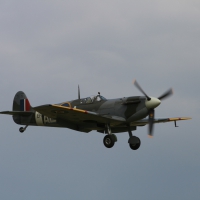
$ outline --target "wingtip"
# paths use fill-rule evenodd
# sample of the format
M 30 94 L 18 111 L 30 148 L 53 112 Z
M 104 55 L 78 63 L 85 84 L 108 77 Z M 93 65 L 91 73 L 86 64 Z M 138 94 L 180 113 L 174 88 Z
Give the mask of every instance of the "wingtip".
M 185 120 L 189 120 L 193 118 L 187 117 L 177 117 L 175 118 L 171 118 L 167 119 L 170 121 L 174 121 Z
M 187 117 L 183 117 L 180 119 L 185 120 L 191 120 L 193 118 Z

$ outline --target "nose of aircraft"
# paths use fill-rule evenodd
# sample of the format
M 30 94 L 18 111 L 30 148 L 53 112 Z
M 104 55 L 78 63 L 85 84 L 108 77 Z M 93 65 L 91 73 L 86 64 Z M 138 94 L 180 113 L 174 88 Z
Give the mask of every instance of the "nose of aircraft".
M 157 98 L 153 97 L 149 97 L 152 98 L 148 101 L 147 99 L 145 102 L 146 107 L 149 109 L 153 109 L 160 105 L 161 101 Z

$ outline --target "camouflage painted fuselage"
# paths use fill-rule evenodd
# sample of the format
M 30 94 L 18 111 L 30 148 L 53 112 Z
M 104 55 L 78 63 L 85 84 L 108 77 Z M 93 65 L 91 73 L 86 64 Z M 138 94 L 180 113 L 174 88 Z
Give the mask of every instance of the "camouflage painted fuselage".
M 142 96 L 125 97 L 116 99 L 112 99 L 108 100 L 99 95 L 88 101 L 87 98 L 83 99 L 79 99 L 65 102 L 57 104 L 50 104 L 46 106 L 50 106 L 55 105 L 59 107 L 66 107 L 72 109 L 79 109 L 85 111 L 98 113 L 99 116 L 106 116 L 107 118 L 115 116 L 119 118 L 124 119 L 124 122 L 113 125 L 111 124 L 112 133 L 123 132 L 127 131 L 127 125 L 131 125 L 131 130 L 135 130 L 136 126 L 132 122 L 145 118 L 148 114 L 148 110 L 146 106 L 145 107 L 146 98 Z M 39 109 L 33 109 L 30 105 L 26 113 L 27 114 L 16 113 L 13 117 L 15 123 L 23 125 L 43 126 L 56 127 L 63 127 L 68 128 L 79 131 L 85 132 L 89 132 L 93 130 L 96 130 L 103 133 L 107 131 L 105 125 L 104 121 L 98 121 L 92 117 L 88 120 L 82 119 L 74 115 L 70 115 L 65 121 L 62 117 L 55 117 L 59 113 L 60 115 L 68 112 L 61 111 L 56 109 L 52 111 L 53 113 L 46 116 L 42 112 L 34 111 Z M 26 95 L 22 92 L 18 92 L 15 96 L 13 103 L 13 111 L 20 111 L 22 112 L 21 99 L 27 99 Z

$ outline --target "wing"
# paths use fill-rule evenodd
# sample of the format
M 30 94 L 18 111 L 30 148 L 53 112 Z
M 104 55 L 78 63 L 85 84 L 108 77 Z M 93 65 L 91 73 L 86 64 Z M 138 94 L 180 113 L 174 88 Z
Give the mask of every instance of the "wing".
M 49 105 L 45 105 L 32 108 L 38 112 L 48 117 L 53 118 L 59 118 L 67 121 L 76 122 L 74 123 L 84 122 L 95 121 L 99 123 L 108 123 L 112 126 L 116 126 L 125 125 L 126 121 L 126 119 L 122 117 L 110 115 L 104 115 L 94 112 L 79 109 L 62 106 L 58 105 L 54 105 L 48 104 Z M 184 120 L 188 120 L 192 118 L 186 117 L 178 117 L 176 118 L 164 118 L 154 119 L 154 123 L 162 123 L 175 121 Z M 133 122 L 131 122 L 131 126 L 142 126 L 148 124 L 148 119 L 144 119 Z
M 186 117 L 179 117 L 175 118 L 164 118 L 154 119 L 154 123 L 162 123 L 175 121 L 184 120 L 189 120 L 192 118 Z M 139 126 L 143 126 L 147 124 L 148 124 L 148 119 L 141 119 L 143 120 L 139 120 L 135 122 L 133 122 L 131 123 L 132 127 L 134 125 Z
M 57 119 L 58 118 L 63 120 L 72 122 L 74 123 L 91 122 L 104 123 L 102 124 L 108 123 L 112 126 L 118 125 L 124 123 L 126 120 L 123 118 L 118 116 L 102 115 L 98 113 L 84 110 L 73 108 L 57 105 L 52 104 L 54 105 L 48 104 L 50 105 L 46 105 L 35 107 L 33 109 L 38 112 L 48 117 Z

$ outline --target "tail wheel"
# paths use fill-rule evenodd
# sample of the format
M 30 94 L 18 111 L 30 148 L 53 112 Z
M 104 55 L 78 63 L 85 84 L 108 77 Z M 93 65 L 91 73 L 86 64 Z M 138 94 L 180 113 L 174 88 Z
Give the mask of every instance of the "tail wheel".
M 113 137 L 111 136 L 113 135 L 106 135 L 103 140 L 103 142 L 105 146 L 105 147 L 110 148 L 112 148 L 114 146 L 115 142 L 115 138 Z
M 19 132 L 23 133 L 24 132 L 24 128 L 22 127 L 20 127 L 19 130 Z

